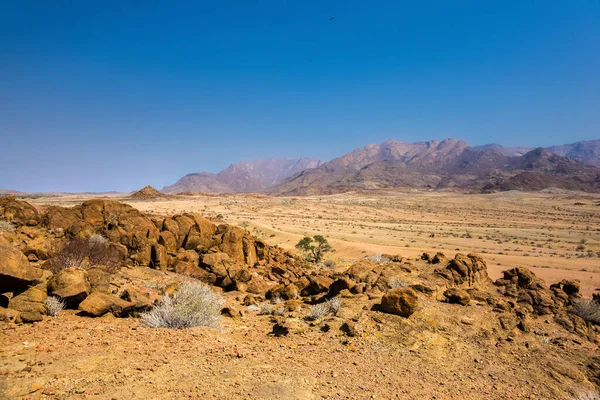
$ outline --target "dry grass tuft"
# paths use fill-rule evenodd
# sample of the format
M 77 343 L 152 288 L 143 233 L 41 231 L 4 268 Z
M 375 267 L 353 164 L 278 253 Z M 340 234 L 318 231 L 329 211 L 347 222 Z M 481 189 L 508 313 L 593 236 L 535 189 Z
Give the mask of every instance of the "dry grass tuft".
M 174 294 L 170 295 L 166 295 L 162 298 L 161 302 L 148 312 L 142 314 L 142 322 L 148 326 L 157 328 L 162 327 L 179 329 L 200 326 L 219 328 L 221 323 L 221 316 L 220 311 L 225 302 L 222 296 L 212 291 L 211 287 L 201 282 L 187 281 L 182 283 Z
M 45 299 L 44 303 L 46 314 L 53 317 L 57 317 L 60 312 L 66 307 L 66 303 L 58 297 L 50 296 Z
M 585 299 L 579 299 L 575 304 L 572 309 L 572 313 L 582 318 L 587 321 L 594 322 L 592 323 L 600 324 L 600 303 L 595 300 Z

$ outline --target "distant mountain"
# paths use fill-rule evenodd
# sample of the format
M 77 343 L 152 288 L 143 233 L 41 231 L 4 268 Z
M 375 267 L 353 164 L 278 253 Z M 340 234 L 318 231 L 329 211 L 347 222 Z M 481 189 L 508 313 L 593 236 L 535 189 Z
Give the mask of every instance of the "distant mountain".
M 391 140 L 379 144 L 369 144 L 325 163 L 319 160 L 307 158 L 295 159 L 273 158 L 233 164 L 216 174 L 204 172 L 186 175 L 173 185 L 163 188 L 162 193 L 199 192 L 228 193 L 247 192 L 266 192 L 274 194 L 296 194 L 331 193 L 356 189 L 407 187 L 417 188 L 456 189 L 467 191 L 524 190 L 536 190 L 552 187 L 574 190 L 599 191 L 597 178 L 600 165 L 600 140 L 580 142 L 547 148 L 507 147 L 497 144 L 490 144 L 471 147 L 464 141 L 452 139 L 409 143 Z
M 320 166 L 324 162 L 311 158 L 302 158 L 298 159 L 286 158 L 267 158 L 248 162 L 244 161 L 233 164 L 216 174 L 204 172 L 189 174 L 183 177 L 174 184 L 161 189 L 163 193 L 200 192 L 225 193 L 250 192 L 260 192 L 282 182 L 289 177 L 302 171 Z
M 582 141 L 569 144 L 552 146 L 545 148 L 555 154 L 575 160 L 585 164 L 600 167 L 600 140 L 591 140 L 589 141 Z M 529 152 L 535 148 L 527 147 L 507 147 L 497 144 L 485 144 L 487 145 L 476 146 L 472 147 L 477 150 L 494 150 L 506 156 L 521 156 Z
M 547 149 L 555 154 L 573 159 L 589 165 L 600 167 L 600 140 L 592 140 L 588 141 L 582 141 L 570 144 L 548 147 Z
M 521 156 L 525 154 L 534 149 L 533 147 L 505 147 L 499 144 L 489 144 L 477 146 L 474 146 L 473 149 L 478 150 L 493 150 L 505 156 Z
M 317 192 L 325 188 L 338 188 L 360 186 L 364 188 L 398 186 L 413 186 L 417 184 L 415 180 L 420 180 L 422 176 L 407 175 L 407 172 L 415 172 L 425 170 L 441 160 L 453 160 L 469 146 L 466 142 L 453 139 L 448 139 L 441 142 L 436 141 L 409 143 L 394 141 L 387 141 L 381 144 L 371 144 L 353 151 L 311 170 L 304 171 L 269 190 L 276 193 Z
M 403 187 L 445 189 L 453 188 L 473 192 L 503 190 L 537 190 L 554 187 L 572 190 L 600 191 L 600 169 L 555 154 L 540 147 L 520 156 L 510 156 L 498 151 L 494 146 L 483 148 L 470 148 L 466 142 L 452 139 L 442 141 L 407 143 L 390 141 L 377 145 L 369 145 L 346 154 L 316 168 L 301 172 L 269 190 L 275 194 L 307 194 L 340 192 L 359 188 L 366 189 Z

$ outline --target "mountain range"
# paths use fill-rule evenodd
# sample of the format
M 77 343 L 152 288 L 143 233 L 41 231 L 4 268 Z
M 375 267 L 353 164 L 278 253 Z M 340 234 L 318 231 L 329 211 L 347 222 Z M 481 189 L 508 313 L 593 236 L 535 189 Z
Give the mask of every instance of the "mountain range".
M 282 182 L 294 175 L 305 170 L 318 167 L 323 164 L 323 161 L 311 158 L 302 158 L 298 159 L 288 158 L 271 158 L 256 160 L 252 162 L 243 161 L 232 165 L 216 174 L 205 172 L 188 174 L 180 179 L 174 184 L 163 188 L 161 192 L 169 194 L 187 192 L 239 193 L 248 192 L 261 192 Z
M 216 174 L 204 172 L 186 175 L 173 185 L 163 188 L 163 193 L 200 192 L 231 193 L 242 192 L 264 192 L 274 194 L 312 194 L 333 193 L 357 189 L 369 189 L 402 187 L 440 189 L 455 189 L 470 192 L 485 192 L 509 190 L 539 190 L 551 187 L 570 190 L 600 191 L 600 140 L 586 141 L 545 148 L 509 147 L 493 144 L 471 147 L 464 141 L 453 139 L 408 143 L 390 140 L 380 144 L 370 144 L 327 162 L 309 158 L 294 159 L 284 158 L 263 159 L 233 164 Z

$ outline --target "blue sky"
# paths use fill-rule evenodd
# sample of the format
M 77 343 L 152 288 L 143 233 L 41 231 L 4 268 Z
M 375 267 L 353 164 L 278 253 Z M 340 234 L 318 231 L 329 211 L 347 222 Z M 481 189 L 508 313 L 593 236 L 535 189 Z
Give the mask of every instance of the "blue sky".
M 0 187 L 28 191 L 128 191 L 150 184 L 160 188 L 185 174 L 203 170 L 215 172 L 236 161 L 276 156 L 294 157 L 307 156 L 328 160 L 355 148 L 391 139 L 411 142 L 456 137 L 474 145 L 495 142 L 505 145 L 545 146 L 600 138 L 600 1 L 419 1 L 194 1 L 0 1 L 0 134 L 1 152 Z

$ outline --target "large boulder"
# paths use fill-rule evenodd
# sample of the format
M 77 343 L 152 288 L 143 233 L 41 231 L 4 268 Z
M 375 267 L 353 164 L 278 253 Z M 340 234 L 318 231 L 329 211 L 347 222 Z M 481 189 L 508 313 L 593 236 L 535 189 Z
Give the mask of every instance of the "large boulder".
M 55 275 L 52 276 L 48 282 L 48 294 L 62 298 L 69 308 L 76 308 L 89 294 L 89 285 L 86 279 L 85 271 L 75 268 L 60 269 Z
M 0 240 L 0 293 L 18 291 L 40 281 L 43 275 L 43 271 L 30 265 L 25 255 L 11 245 L 7 241 Z
M 453 259 L 442 269 L 437 270 L 436 273 L 448 280 L 450 286 L 473 287 L 480 284 L 492 282 L 491 281 L 487 273 L 487 267 L 483 259 L 478 254 L 471 254 L 465 255 L 461 253 L 457 253 Z
M 27 225 L 32 226 L 37 225 L 40 221 L 40 216 L 36 209 L 28 203 L 23 201 L 17 200 L 12 196 L 0 198 L 0 216 L 12 223 L 19 225 Z
M 256 274 L 252 274 L 250 281 L 246 282 L 246 292 L 254 294 L 264 296 L 270 287 L 268 283 L 260 276 Z
M 216 228 L 209 220 L 195 213 L 189 213 L 184 215 L 193 222 L 186 235 L 184 247 L 185 249 L 200 250 L 209 248 L 213 243 L 213 238 Z
M 310 282 L 308 286 L 304 288 L 301 292 L 303 296 L 309 296 L 322 293 L 328 292 L 330 287 L 334 282 L 334 280 L 326 276 L 319 275 L 317 276 L 313 276 L 309 278 Z
M 50 206 L 47 210 L 44 216 L 43 222 L 46 227 L 50 230 L 57 231 L 68 231 L 71 226 L 77 221 L 82 219 L 81 214 L 74 209 L 55 206 Z
M 245 262 L 243 239 L 245 235 L 245 230 L 241 228 L 227 225 L 219 225 L 217 232 L 220 236 L 220 240 L 219 249 L 223 252 L 229 255 L 232 260 L 241 262 Z
M 214 285 L 217 280 L 217 276 L 213 273 L 201 268 L 197 265 L 193 263 L 184 261 L 177 261 L 174 266 L 174 271 L 179 274 L 188 276 L 192 277 L 210 285 Z
M 414 313 L 418 306 L 418 298 L 415 292 L 409 288 L 396 288 L 389 291 L 382 297 L 381 310 L 388 313 L 399 315 L 404 317 L 408 317 Z
M 21 316 L 19 311 L 7 308 L 0 308 L 0 322 L 9 322 L 18 323 L 22 322 Z
M 98 317 L 110 312 L 117 316 L 122 316 L 129 312 L 135 305 L 135 304 L 122 299 L 114 295 L 97 292 L 93 292 L 80 303 L 78 309 L 91 316 Z
M 450 288 L 443 293 L 449 303 L 459 304 L 464 306 L 470 303 L 471 297 L 465 290 L 458 288 Z
M 46 291 L 38 287 L 32 287 L 10 299 L 9 304 L 9 308 L 20 312 L 21 319 L 25 322 L 33 322 L 42 320 L 45 310 L 44 302 L 47 297 Z
M 337 296 L 341 291 L 346 290 L 351 290 L 357 283 L 349 278 L 345 277 L 341 277 L 332 283 L 329 288 L 328 296 L 333 297 Z

